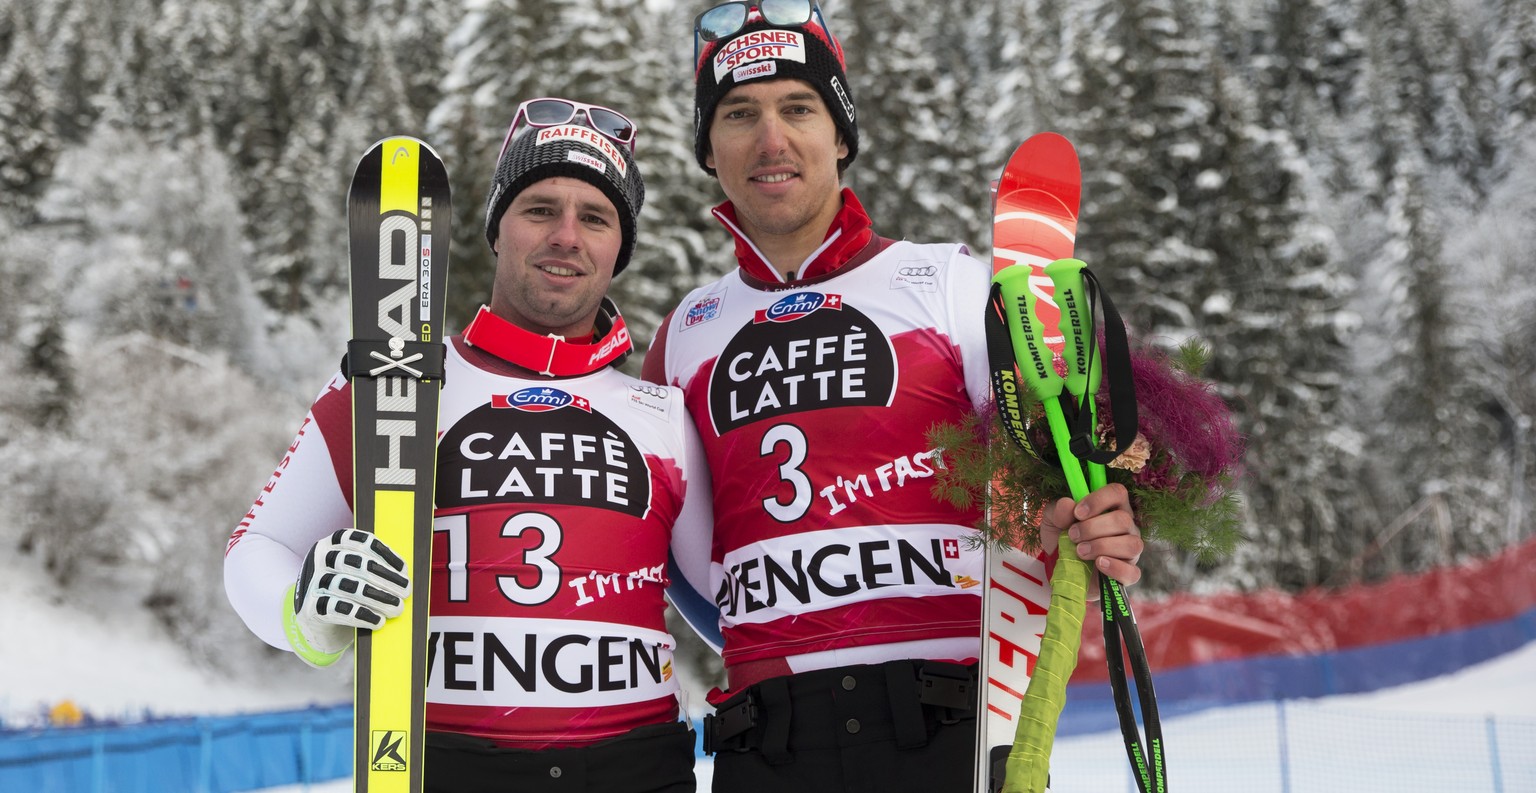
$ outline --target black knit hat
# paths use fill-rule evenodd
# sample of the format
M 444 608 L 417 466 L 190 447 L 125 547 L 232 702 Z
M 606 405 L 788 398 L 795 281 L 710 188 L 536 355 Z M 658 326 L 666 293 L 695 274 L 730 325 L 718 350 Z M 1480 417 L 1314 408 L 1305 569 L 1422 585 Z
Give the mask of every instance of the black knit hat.
M 830 112 L 848 150 L 847 156 L 838 162 L 840 169 L 846 167 L 858 153 L 858 136 L 855 106 L 848 83 L 840 45 L 814 19 L 802 25 L 782 27 L 760 20 L 749 23 L 729 39 L 708 44 L 696 66 L 696 89 L 695 108 L 697 161 L 712 177 L 716 172 L 706 164 L 710 128 L 717 105 L 733 87 L 750 81 L 792 78 L 802 80 L 815 88 Z
M 628 265 L 635 244 L 637 219 L 643 204 L 645 191 L 639 168 L 627 146 L 616 143 L 587 126 L 568 124 L 554 127 L 522 129 L 507 146 L 496 169 L 487 201 L 486 238 L 494 250 L 501 218 L 518 193 L 537 182 L 552 177 L 568 177 L 588 182 L 603 192 L 619 213 L 622 243 L 614 269 L 615 276 Z

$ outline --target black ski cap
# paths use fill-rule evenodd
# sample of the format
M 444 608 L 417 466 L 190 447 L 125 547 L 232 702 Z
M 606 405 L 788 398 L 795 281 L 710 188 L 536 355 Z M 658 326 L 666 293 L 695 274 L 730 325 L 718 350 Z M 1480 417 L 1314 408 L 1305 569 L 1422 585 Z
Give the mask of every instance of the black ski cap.
M 852 161 L 858 152 L 858 132 L 855 106 L 848 83 L 841 44 L 813 18 L 802 25 L 779 27 L 760 19 L 749 23 L 731 38 L 707 44 L 696 65 L 695 121 L 696 125 L 696 157 L 700 166 L 713 177 L 716 172 L 706 164 L 710 130 L 717 105 L 732 88 L 752 80 L 799 79 L 812 86 L 826 105 L 848 149 L 848 155 L 839 161 L 840 172 Z
M 619 212 L 622 242 L 614 270 L 615 276 L 627 266 L 634 249 L 638 216 L 644 201 L 645 189 L 638 166 L 627 146 L 616 143 L 589 127 L 577 123 L 552 127 L 523 129 L 509 143 L 496 168 L 487 201 L 486 237 L 494 252 L 501 217 L 518 193 L 537 182 L 551 177 L 568 177 L 588 182 L 603 192 Z

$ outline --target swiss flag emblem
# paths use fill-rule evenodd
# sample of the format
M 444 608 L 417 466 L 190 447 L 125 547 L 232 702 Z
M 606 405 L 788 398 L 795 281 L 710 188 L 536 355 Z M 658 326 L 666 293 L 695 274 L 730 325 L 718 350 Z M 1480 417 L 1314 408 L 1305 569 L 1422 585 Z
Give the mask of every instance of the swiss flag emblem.
M 942 545 L 944 557 L 949 560 L 955 560 L 960 558 L 958 539 L 951 539 L 942 540 Z
M 573 396 L 573 400 L 572 405 L 581 410 L 587 412 L 591 412 L 590 404 L 588 400 L 579 396 Z

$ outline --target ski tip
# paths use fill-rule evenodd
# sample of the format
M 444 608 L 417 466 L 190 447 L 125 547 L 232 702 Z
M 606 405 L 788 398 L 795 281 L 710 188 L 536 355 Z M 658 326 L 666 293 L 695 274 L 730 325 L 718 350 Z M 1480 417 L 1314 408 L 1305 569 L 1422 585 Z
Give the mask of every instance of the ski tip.
M 370 146 L 360 160 L 365 159 L 377 152 L 381 155 L 385 152 L 390 152 L 397 157 L 402 148 L 411 151 L 421 151 L 430 156 L 422 158 L 442 162 L 442 158 L 428 142 L 412 136 L 404 135 L 392 135 L 380 139 Z
M 1072 171 L 1077 171 L 1078 157 L 1074 145 L 1064 136 L 1054 132 L 1042 132 L 1031 136 L 1018 145 L 1009 160 L 1009 167 L 1035 162 L 1053 163 L 1063 168 L 1070 167 Z
M 438 155 L 438 149 L 433 149 L 432 144 L 411 135 L 392 135 L 386 138 L 379 138 L 379 142 L 372 145 L 378 148 L 386 149 L 393 148 L 398 148 L 399 144 L 406 144 L 411 148 L 420 149 L 428 154 L 432 155 L 433 160 L 442 161 L 442 155 Z
M 994 193 L 996 212 L 1007 206 L 1036 206 L 1038 210 L 1071 222 L 1075 225 L 1081 193 L 1081 171 L 1076 149 L 1067 138 L 1055 132 L 1043 132 L 1031 136 L 1019 145 L 1008 160 Z
M 1017 150 L 1029 149 L 1041 153 L 1071 153 L 1075 158 L 1075 147 L 1068 138 L 1059 133 L 1051 131 L 1044 131 L 1032 135 L 1021 143 Z

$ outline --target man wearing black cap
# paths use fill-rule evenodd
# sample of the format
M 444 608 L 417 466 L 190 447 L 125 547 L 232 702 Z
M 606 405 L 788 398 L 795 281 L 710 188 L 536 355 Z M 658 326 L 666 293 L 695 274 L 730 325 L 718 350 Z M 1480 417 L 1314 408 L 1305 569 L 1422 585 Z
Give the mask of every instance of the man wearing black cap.
M 428 792 L 557 791 L 680 793 L 694 790 L 692 731 L 679 720 L 678 686 L 671 660 L 674 643 L 663 622 L 665 565 L 674 527 L 710 519 L 708 472 L 680 392 L 627 377 L 613 367 L 631 351 L 628 331 L 605 291 L 630 259 L 645 188 L 632 154 L 634 128 L 615 111 L 561 99 L 538 99 L 521 105 L 498 163 L 487 204 L 485 234 L 498 262 L 490 299 L 462 334 L 449 340 L 442 394 L 431 579 L 425 780 Z M 315 666 L 334 664 L 360 629 L 398 615 L 411 586 L 399 556 L 370 534 L 351 530 L 351 386 L 339 374 L 321 393 L 272 481 L 235 531 L 226 553 L 225 576 L 229 599 L 255 634 Z
M 974 766 L 983 555 L 968 541 L 979 516 L 930 495 L 940 451 L 926 444 L 927 429 L 981 408 L 989 395 L 983 318 L 991 272 L 961 245 L 916 244 L 879 237 L 853 191 L 840 187 L 840 177 L 859 151 L 858 118 L 838 41 L 809 0 L 768 0 L 717 5 L 696 18 L 696 155 L 729 199 L 713 211 L 735 238 L 736 270 L 688 295 L 662 326 L 645 361 L 645 379 L 681 387 L 701 435 L 715 490 L 714 534 L 675 542 L 672 600 L 698 633 L 722 649 L 730 690 L 710 694 L 717 713 L 705 723 L 705 745 L 715 753 L 715 791 L 927 791 L 969 789 Z M 1064 498 L 1042 514 L 1042 545 L 1051 549 L 1064 529 L 1096 570 L 1128 584 L 1138 579 L 1142 545 L 1124 488 L 1113 484 L 1076 503 Z M 1020 593 L 1046 613 L 1049 557 L 1041 553 L 1023 573 L 1042 582 L 1040 592 Z

